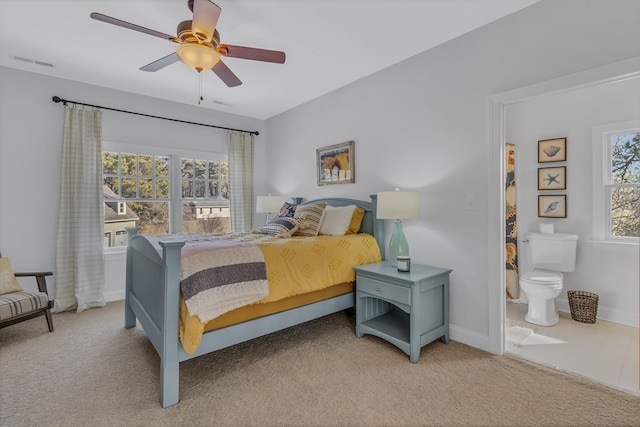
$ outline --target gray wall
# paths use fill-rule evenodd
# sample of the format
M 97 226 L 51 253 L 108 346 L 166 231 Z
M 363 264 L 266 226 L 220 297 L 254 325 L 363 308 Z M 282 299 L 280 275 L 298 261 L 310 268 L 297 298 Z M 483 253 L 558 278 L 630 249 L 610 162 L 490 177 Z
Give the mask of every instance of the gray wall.
M 4 255 L 9 256 L 15 271 L 54 271 L 60 169 L 64 113 L 64 107 L 51 101 L 53 95 L 73 100 L 155 115 L 240 129 L 256 130 L 261 133 L 256 139 L 256 158 L 264 159 L 266 135 L 263 121 L 214 111 L 199 107 L 175 103 L 8 68 L 0 67 L 0 164 L 0 249 Z M 227 131 L 167 121 L 103 110 L 103 137 L 104 141 L 226 153 Z M 111 300 L 124 297 L 124 254 L 106 255 L 106 299 Z M 264 161 L 256 163 L 256 192 L 263 189 Z M 55 290 L 55 277 L 47 278 L 51 288 Z M 25 280 L 23 286 L 35 289 L 35 284 Z
M 360 197 L 397 187 L 421 192 L 421 219 L 404 222 L 413 261 L 452 268 L 451 305 L 452 338 L 486 349 L 490 348 L 489 263 L 496 255 L 488 252 L 490 215 L 498 215 L 499 207 L 488 205 L 490 164 L 500 164 L 490 157 L 500 155 L 491 149 L 487 102 L 492 95 L 640 55 L 640 28 L 637 24 L 640 1 L 543 1 L 461 37 L 271 119 L 266 123 L 269 134 L 268 171 L 272 194 L 303 195 L 307 198 L 322 197 L 330 194 Z M 356 184 L 317 187 L 313 160 L 315 148 L 355 139 Z M 477 197 L 477 210 L 466 210 L 468 196 Z

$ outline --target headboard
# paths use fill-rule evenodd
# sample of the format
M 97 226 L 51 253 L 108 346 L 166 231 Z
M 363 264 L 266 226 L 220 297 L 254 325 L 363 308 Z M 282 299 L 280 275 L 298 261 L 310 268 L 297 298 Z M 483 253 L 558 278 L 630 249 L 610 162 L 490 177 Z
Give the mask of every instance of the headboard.
M 328 205 L 336 207 L 352 205 L 363 208 L 366 212 L 360 227 L 359 233 L 367 233 L 372 235 L 376 240 L 381 251 L 382 259 L 385 259 L 385 254 L 384 249 L 385 245 L 384 226 L 383 220 L 376 218 L 377 200 L 377 195 L 370 195 L 371 202 L 346 198 L 322 198 L 311 200 L 301 203 L 303 205 L 319 203 L 324 202 Z

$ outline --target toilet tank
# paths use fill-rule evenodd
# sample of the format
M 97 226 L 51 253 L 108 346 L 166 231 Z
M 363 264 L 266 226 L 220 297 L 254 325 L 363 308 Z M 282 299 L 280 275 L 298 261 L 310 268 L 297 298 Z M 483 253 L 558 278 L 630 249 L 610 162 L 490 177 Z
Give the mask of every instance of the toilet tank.
M 539 233 L 528 233 L 525 235 L 528 242 L 527 251 L 527 259 L 530 268 L 547 270 L 561 272 L 573 272 L 575 269 L 576 255 L 576 251 L 578 236 L 574 234 L 564 233 L 555 233 L 551 234 Z

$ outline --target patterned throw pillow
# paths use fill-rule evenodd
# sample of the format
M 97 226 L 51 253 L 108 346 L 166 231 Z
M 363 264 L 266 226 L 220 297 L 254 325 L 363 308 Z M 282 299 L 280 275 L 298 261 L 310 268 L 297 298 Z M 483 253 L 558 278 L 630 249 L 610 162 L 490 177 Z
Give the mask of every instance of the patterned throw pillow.
M 10 262 L 8 258 L 0 258 L 0 296 L 8 293 L 19 292 L 23 291 L 23 289 L 15 277 L 10 265 Z
M 278 216 L 279 217 L 293 217 L 296 209 L 296 205 L 286 202 L 284 202 L 284 203 L 280 209 Z
M 291 237 L 298 229 L 302 222 L 302 219 L 289 217 L 276 217 L 263 226 L 259 231 L 259 233 L 266 234 L 276 237 Z
M 322 202 L 322 203 L 307 205 L 298 205 L 293 218 L 298 218 L 303 219 L 303 222 L 299 228 L 294 234 L 296 236 L 309 236 L 314 237 L 318 235 L 324 212 L 327 203 Z

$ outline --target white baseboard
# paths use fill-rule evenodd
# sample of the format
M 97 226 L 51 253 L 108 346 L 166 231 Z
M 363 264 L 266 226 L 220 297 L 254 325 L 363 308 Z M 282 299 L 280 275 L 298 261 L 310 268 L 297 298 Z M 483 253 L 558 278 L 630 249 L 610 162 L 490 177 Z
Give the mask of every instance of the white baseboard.
M 492 352 L 490 342 L 489 336 L 470 330 L 453 325 L 450 324 L 449 328 L 450 332 L 450 339 L 457 341 L 462 343 L 488 352 Z
M 104 297 L 106 302 L 112 302 L 122 300 L 126 299 L 125 298 L 125 292 L 126 291 L 123 290 L 119 291 L 104 292 Z
M 597 314 L 597 319 L 625 325 L 635 327 L 639 326 L 640 318 L 638 313 L 625 312 L 605 306 L 598 305 Z M 570 313 L 570 307 L 567 299 L 556 299 L 556 307 L 558 311 Z

